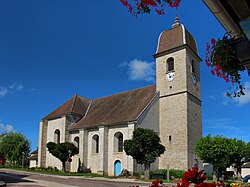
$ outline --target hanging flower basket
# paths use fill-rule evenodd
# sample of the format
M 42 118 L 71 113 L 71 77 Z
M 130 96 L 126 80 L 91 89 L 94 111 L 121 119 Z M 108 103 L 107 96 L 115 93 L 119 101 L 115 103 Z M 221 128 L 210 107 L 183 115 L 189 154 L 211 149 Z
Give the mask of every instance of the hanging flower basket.
M 206 57 L 205 61 L 207 65 L 207 66 L 211 68 L 211 74 L 212 74 L 224 79 L 227 83 L 231 83 L 232 84 L 228 92 L 227 91 L 227 96 L 232 97 L 240 97 L 241 95 L 245 95 L 244 92 L 244 88 L 241 83 L 241 77 L 240 72 L 246 70 L 244 66 L 242 65 L 237 56 L 236 47 L 236 41 L 238 41 L 234 38 L 231 38 L 229 34 L 227 32 L 222 38 L 217 40 L 213 39 L 211 40 L 211 44 L 207 43 L 206 50 Z
M 128 8 L 129 12 L 134 15 L 142 14 L 144 13 L 148 14 L 152 11 L 150 10 L 155 10 L 159 15 L 163 15 L 165 14 L 164 9 L 166 4 L 172 8 L 178 8 L 181 0 L 120 0 L 120 1 L 124 6 Z

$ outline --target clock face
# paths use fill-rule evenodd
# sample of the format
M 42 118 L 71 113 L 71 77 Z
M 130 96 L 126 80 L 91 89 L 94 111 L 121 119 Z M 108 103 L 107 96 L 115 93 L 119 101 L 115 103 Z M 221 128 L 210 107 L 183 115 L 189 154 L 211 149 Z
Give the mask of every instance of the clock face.
M 170 72 L 166 74 L 166 79 L 169 81 L 173 81 L 174 77 L 175 77 L 175 73 L 174 72 Z
M 196 76 L 193 74 L 191 75 L 193 84 L 196 85 L 197 79 L 196 81 Z

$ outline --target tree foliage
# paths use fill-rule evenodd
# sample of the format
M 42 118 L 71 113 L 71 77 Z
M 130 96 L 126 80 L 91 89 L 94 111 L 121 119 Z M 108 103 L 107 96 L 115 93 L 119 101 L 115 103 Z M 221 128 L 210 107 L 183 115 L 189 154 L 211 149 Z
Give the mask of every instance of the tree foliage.
M 245 154 L 244 159 L 246 162 L 250 162 L 250 142 L 246 143 L 245 147 L 246 146 L 245 150 Z
M 210 163 L 213 165 L 215 173 L 219 176 L 221 175 L 222 171 L 223 171 L 228 167 L 231 165 L 235 165 L 239 172 L 242 164 L 242 158 L 246 156 L 246 150 L 245 152 L 246 144 L 241 140 L 239 140 L 228 138 L 221 136 L 217 136 L 211 137 L 211 135 L 206 136 L 200 139 L 196 142 L 195 151 L 200 158 L 206 162 Z
M 165 147 L 160 143 L 160 139 L 158 135 L 152 130 L 151 129 L 137 128 L 133 133 L 132 139 L 126 140 L 124 142 L 124 149 L 127 155 L 131 156 L 136 160 L 138 164 L 144 164 L 145 174 L 145 178 L 149 178 L 149 173 L 150 163 L 153 163 L 156 159 L 158 157 L 165 152 Z
M 64 172 L 65 172 L 65 165 L 67 160 L 72 156 L 79 153 L 79 151 L 77 147 L 72 143 L 68 142 L 60 143 L 57 144 L 53 142 L 48 142 L 46 146 L 47 147 L 49 152 L 55 157 L 59 159 L 62 163 L 62 167 Z
M 1 140 L 0 146 L 0 150 L 1 154 L 3 154 L 10 163 L 14 165 L 21 165 L 23 157 L 26 159 L 30 150 L 31 143 L 30 142 L 23 134 L 14 132 L 11 132 L 5 135 Z

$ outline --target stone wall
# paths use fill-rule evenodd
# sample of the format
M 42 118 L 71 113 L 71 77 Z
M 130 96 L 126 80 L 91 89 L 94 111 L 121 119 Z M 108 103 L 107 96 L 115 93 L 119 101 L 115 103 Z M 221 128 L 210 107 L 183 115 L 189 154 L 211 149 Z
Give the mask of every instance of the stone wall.
M 55 142 L 54 135 L 55 131 L 58 129 L 60 132 L 60 143 L 65 142 L 65 136 L 66 128 L 65 130 L 66 122 L 66 118 L 65 116 L 63 117 L 48 121 L 47 140 L 46 138 L 47 142 L 45 143 L 51 142 Z M 44 166 L 48 167 L 49 166 L 56 167 L 60 170 L 62 170 L 62 165 L 61 161 L 57 158 L 55 157 L 47 151 L 46 152 L 46 165 Z
M 40 124 L 39 130 L 39 134 L 38 151 L 38 167 L 42 167 L 41 166 L 45 167 L 46 163 L 46 152 L 47 134 L 48 122 L 46 121 L 41 121 Z

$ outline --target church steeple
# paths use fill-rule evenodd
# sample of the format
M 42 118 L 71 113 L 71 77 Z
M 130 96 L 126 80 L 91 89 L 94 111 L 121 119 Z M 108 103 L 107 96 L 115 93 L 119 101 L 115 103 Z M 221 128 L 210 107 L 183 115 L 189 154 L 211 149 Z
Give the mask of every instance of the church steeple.
M 175 22 L 172 26 L 172 28 L 176 27 L 180 25 L 179 21 L 179 17 L 177 15 L 175 18 Z
M 168 151 L 159 159 L 159 168 L 165 168 L 168 166 L 175 169 L 186 169 L 192 167 L 194 164 L 194 146 L 197 139 L 201 137 L 201 109 L 200 86 L 200 67 L 199 63 L 201 60 L 198 54 L 196 43 L 193 37 L 182 24 L 179 23 L 178 17 L 176 17 L 171 29 L 165 31 L 160 34 L 156 53 L 154 56 L 156 60 L 156 88 L 159 93 L 159 105 L 160 127 L 160 137 L 162 142 Z

